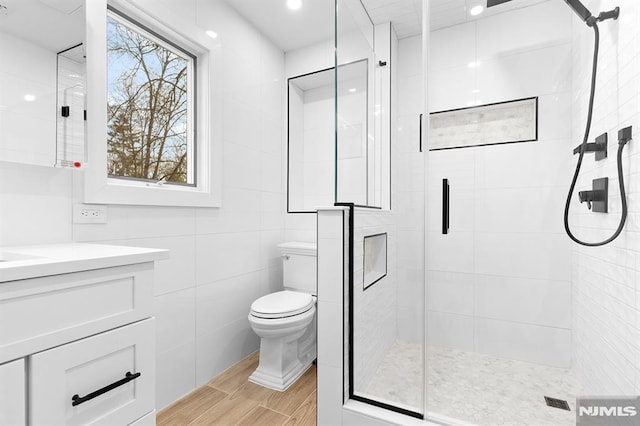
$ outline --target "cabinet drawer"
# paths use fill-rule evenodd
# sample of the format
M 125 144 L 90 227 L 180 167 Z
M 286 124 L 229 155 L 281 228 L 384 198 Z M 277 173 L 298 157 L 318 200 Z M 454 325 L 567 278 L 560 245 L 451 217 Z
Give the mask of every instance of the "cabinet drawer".
M 153 286 L 153 263 L 141 264 L 46 277 L 5 283 L 0 286 L 0 324 L 11 324 L 0 328 L 0 361 L 18 358 L 152 316 Z
M 0 365 L 0 425 L 8 425 L 17 426 L 26 424 L 26 400 L 25 364 L 23 358 L 15 361 Z
M 154 409 L 155 391 L 154 319 L 148 319 L 30 356 L 29 373 L 29 415 L 31 424 L 80 425 L 88 424 L 99 425 L 127 425 L 139 419 Z M 131 377 L 127 380 L 126 373 L 131 373 Z

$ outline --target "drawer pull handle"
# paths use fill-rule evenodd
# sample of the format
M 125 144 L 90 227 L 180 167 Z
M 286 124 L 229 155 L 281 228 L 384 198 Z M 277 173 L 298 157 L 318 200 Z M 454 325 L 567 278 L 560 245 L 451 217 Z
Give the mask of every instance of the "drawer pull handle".
M 127 372 L 124 378 L 117 381 L 102 388 L 90 393 L 85 396 L 81 397 L 76 393 L 72 398 L 72 406 L 76 406 L 99 396 L 116 388 L 136 379 L 141 376 L 140 372 L 133 374 L 131 372 Z

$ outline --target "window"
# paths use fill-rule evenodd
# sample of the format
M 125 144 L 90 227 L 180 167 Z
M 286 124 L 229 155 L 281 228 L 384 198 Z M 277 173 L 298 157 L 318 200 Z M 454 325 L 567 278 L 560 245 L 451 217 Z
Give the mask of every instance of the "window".
M 109 10 L 107 22 L 107 75 L 108 173 L 109 177 L 147 180 L 190 185 L 195 184 L 194 164 L 195 152 L 193 119 L 195 107 L 193 92 L 196 56 L 133 21 L 114 9 Z
M 221 41 L 212 39 L 199 27 L 182 16 L 175 16 L 170 9 L 158 7 L 148 11 L 142 5 L 120 0 L 92 0 L 85 3 L 86 21 L 87 107 L 88 160 L 83 174 L 85 203 L 169 206 L 220 207 L 222 171 L 222 78 Z

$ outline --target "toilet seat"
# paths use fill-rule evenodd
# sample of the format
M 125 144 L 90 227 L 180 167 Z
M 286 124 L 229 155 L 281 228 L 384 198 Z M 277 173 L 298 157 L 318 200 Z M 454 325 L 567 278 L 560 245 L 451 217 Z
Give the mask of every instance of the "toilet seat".
M 313 308 L 315 303 L 313 298 L 310 294 L 285 290 L 278 292 L 269 294 L 254 301 L 251 306 L 251 315 L 259 318 L 270 319 L 275 319 L 289 317 L 301 314 L 308 311 Z

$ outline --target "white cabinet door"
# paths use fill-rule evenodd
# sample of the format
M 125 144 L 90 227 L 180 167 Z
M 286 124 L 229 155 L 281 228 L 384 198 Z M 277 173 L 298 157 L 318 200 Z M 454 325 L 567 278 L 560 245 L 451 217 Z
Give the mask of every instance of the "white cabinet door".
M 0 365 L 0 425 L 15 426 L 26 425 L 26 411 L 25 366 L 24 359 L 20 359 L 4 364 Z
M 93 336 L 33 355 L 30 359 L 29 392 L 29 410 L 30 422 L 35 425 L 45 424 L 66 425 L 127 425 L 142 417 L 154 409 L 155 389 L 154 319 L 149 319 Z

